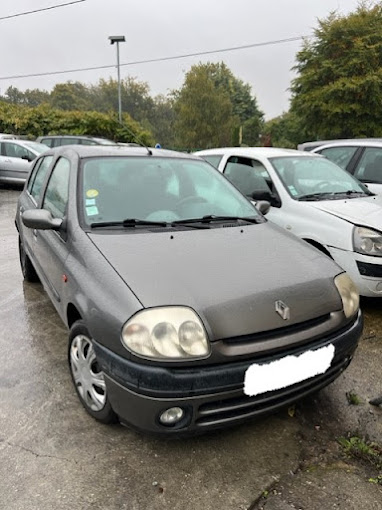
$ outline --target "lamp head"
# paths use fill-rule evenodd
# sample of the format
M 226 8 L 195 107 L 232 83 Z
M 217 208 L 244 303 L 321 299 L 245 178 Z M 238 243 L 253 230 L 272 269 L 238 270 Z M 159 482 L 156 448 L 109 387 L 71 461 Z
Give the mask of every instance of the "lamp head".
M 125 36 L 109 36 L 110 43 L 112 44 L 121 42 L 125 42 Z

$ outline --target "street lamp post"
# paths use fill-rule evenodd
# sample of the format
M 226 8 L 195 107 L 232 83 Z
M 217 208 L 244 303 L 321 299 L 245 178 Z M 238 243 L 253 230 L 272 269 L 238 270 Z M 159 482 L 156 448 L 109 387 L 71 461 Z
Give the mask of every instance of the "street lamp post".
M 121 91 L 120 70 L 119 46 L 120 41 L 121 42 L 125 42 L 125 36 L 109 36 L 110 43 L 112 44 L 116 43 L 117 51 L 117 64 L 118 86 L 118 114 L 119 122 L 122 123 L 122 112 Z

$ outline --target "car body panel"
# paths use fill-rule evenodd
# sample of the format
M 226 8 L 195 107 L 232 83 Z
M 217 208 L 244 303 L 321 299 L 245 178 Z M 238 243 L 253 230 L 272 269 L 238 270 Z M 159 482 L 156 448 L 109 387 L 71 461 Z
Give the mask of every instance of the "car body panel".
M 183 304 L 197 310 L 208 325 L 212 335 L 211 340 L 260 332 L 283 326 L 283 319 L 274 312 L 274 304 L 277 299 L 285 301 L 292 311 L 289 325 L 323 315 L 341 307 L 338 294 L 332 286 L 333 279 L 338 271 L 331 262 L 327 265 L 328 277 L 326 281 L 320 277 L 326 261 L 315 251 L 301 243 L 298 253 L 290 242 L 291 236 L 275 226 L 264 224 L 237 228 L 225 228 L 171 233 L 157 233 L 121 236 L 91 234 L 91 238 L 104 256 L 140 299 L 145 308 L 158 306 Z M 152 263 L 147 264 L 146 253 L 153 253 Z M 240 263 L 231 268 L 228 262 L 239 259 Z M 225 257 L 219 259 L 214 254 L 225 252 Z M 300 301 L 301 293 L 307 297 L 303 305 Z M 279 274 L 277 280 L 273 276 L 276 267 Z M 276 238 L 278 243 L 277 250 L 273 250 Z M 328 297 L 322 302 L 322 294 Z M 258 267 L 263 267 L 260 276 Z

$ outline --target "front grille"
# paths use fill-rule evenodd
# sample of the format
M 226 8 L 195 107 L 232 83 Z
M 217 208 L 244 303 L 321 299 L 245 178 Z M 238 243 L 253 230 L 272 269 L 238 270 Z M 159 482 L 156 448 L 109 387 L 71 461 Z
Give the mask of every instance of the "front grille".
M 235 398 L 223 399 L 201 405 L 198 410 L 198 416 L 195 422 L 196 426 L 201 427 L 208 427 L 231 423 L 266 413 L 270 413 L 282 407 L 287 406 L 299 399 L 311 393 L 316 392 L 336 379 L 351 361 L 351 357 L 347 356 L 332 366 L 325 373 L 276 391 L 266 393 L 252 397 L 242 396 Z
M 232 344 L 245 343 L 268 340 L 298 333 L 320 325 L 326 323 L 330 318 L 330 314 L 326 314 L 319 317 L 305 321 L 295 324 L 257 333 L 235 337 L 231 337 L 223 340 L 225 344 Z
M 373 264 L 357 261 L 357 266 L 360 274 L 363 276 L 373 277 L 378 278 L 382 278 L 382 265 L 379 265 Z

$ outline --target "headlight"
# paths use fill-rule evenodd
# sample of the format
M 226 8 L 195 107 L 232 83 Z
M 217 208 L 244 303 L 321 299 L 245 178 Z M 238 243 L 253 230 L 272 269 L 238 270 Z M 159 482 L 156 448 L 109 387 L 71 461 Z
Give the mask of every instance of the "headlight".
M 342 273 L 335 278 L 334 282 L 338 290 L 342 300 L 344 313 L 347 318 L 349 318 L 357 312 L 359 308 L 359 294 L 357 289 L 355 285 L 347 273 Z
M 375 256 L 382 256 L 382 233 L 368 228 L 362 227 L 355 227 L 353 237 L 354 250 L 359 253 Z
M 185 307 L 163 307 L 140 311 L 124 325 L 122 332 L 122 342 L 127 349 L 140 356 L 155 359 L 173 359 L 206 358 L 210 352 L 209 344 L 205 330 L 201 321 L 197 315 L 192 309 Z

